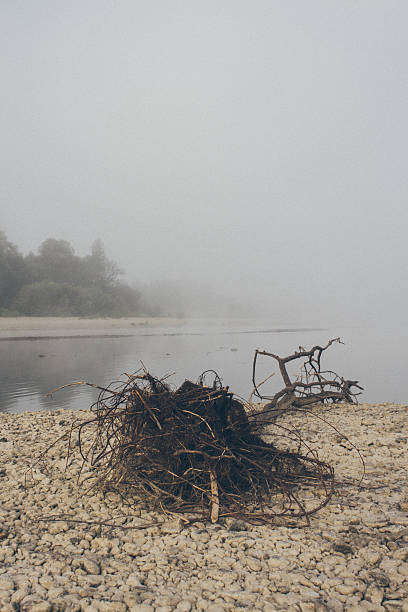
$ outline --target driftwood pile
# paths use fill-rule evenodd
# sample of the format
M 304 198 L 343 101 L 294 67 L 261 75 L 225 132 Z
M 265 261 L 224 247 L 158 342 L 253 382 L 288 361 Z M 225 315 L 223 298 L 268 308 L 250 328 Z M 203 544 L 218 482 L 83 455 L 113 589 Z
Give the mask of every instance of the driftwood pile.
M 77 426 L 79 447 L 85 465 L 90 464 L 101 490 L 118 492 L 122 497 L 135 502 L 141 499 L 167 514 L 215 522 L 227 517 L 239 518 L 254 523 L 274 522 L 277 518 L 306 518 L 327 504 L 333 493 L 334 473 L 330 465 L 321 461 L 302 439 L 300 433 L 277 424 L 277 414 L 287 407 L 303 409 L 316 402 L 355 401 L 350 387 L 357 384 L 320 372 L 320 355 L 333 341 L 325 347 L 315 347 L 309 351 L 302 350 L 284 359 L 269 353 L 256 351 L 253 368 L 254 392 L 263 399 L 256 381 L 256 363 L 259 355 L 269 355 L 277 360 L 286 386 L 260 411 L 236 398 L 215 374 L 212 386 L 205 386 L 205 372 L 196 383 L 187 380 L 175 391 L 165 381 L 154 377 L 145 370 L 133 375 L 126 375 L 126 380 L 100 390 L 99 398 L 92 407 L 93 417 Z M 307 356 L 306 378 L 292 383 L 286 371 L 287 362 Z

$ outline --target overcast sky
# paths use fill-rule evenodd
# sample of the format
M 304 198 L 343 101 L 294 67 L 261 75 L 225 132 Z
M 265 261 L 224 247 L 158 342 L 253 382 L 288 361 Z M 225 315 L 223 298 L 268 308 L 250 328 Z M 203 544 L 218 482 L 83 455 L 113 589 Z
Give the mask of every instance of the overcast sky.
M 306 322 L 355 322 L 405 319 L 408 293 L 407 254 L 408 202 L 407 197 L 408 3 L 403 0 L 12 0 L 0 0 L 1 136 L 1 202 L 0 229 L 25 252 L 36 249 L 47 236 L 69 240 L 80 255 L 85 254 L 94 238 L 102 238 L 109 255 L 126 269 L 128 278 L 147 282 L 152 279 L 188 280 L 193 278 L 226 295 L 251 297 L 258 304 L 271 304 L 270 312 L 279 317 Z

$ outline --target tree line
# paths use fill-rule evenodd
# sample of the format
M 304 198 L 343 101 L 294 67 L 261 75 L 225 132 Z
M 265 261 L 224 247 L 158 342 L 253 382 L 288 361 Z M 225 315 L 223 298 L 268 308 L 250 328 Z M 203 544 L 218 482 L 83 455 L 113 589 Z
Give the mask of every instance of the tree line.
M 72 246 L 68 241 L 49 238 L 40 245 L 36 254 L 31 252 L 25 256 L 19 251 L 18 247 L 10 242 L 4 232 L 0 232 L 0 316 L 8 316 L 128 316 L 141 314 L 141 297 L 141 293 L 120 280 L 123 272 L 116 263 L 107 257 L 102 241 L 98 239 L 92 245 L 89 254 L 82 257 L 76 255 Z

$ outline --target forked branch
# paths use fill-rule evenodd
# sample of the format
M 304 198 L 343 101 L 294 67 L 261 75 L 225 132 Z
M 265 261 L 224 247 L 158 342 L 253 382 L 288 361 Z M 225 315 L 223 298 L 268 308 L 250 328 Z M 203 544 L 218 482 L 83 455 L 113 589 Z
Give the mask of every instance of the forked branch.
M 252 370 L 253 394 L 262 400 L 269 400 L 263 412 L 275 409 L 300 408 L 316 403 L 333 402 L 340 402 L 357 403 L 356 398 L 363 389 L 357 381 L 345 379 L 333 371 L 321 369 L 321 356 L 334 343 L 342 343 L 339 337 L 328 341 L 325 346 L 315 345 L 309 351 L 299 346 L 299 350 L 285 357 L 266 351 L 255 350 Z M 262 395 L 259 390 L 259 385 L 256 381 L 256 370 L 259 356 L 266 356 L 276 359 L 285 387 L 272 396 Z M 306 358 L 301 368 L 301 375 L 293 382 L 288 372 L 287 364 L 296 360 Z

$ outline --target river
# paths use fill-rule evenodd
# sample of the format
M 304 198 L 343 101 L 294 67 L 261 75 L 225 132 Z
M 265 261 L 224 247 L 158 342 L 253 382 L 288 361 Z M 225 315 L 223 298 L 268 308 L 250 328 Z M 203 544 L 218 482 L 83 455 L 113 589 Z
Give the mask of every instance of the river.
M 408 327 L 399 328 L 342 327 L 329 329 L 281 328 L 268 325 L 268 321 L 218 322 L 210 323 L 191 322 L 178 328 L 158 327 L 147 329 L 86 330 L 68 331 L 58 330 L 58 334 L 47 336 L 4 334 L 0 339 L 0 411 L 7 412 L 62 408 L 88 408 L 96 398 L 96 390 L 83 386 L 76 386 L 56 392 L 50 397 L 44 397 L 48 392 L 64 384 L 81 380 L 105 386 L 127 373 L 134 373 L 143 365 L 158 378 L 171 374 L 168 381 L 176 386 L 186 378 L 196 380 L 203 370 L 216 369 L 226 386 L 246 400 L 252 391 L 251 368 L 255 349 L 267 350 L 283 356 L 290 354 L 300 346 L 309 348 L 315 344 L 325 344 L 329 339 L 340 336 L 344 344 L 334 344 L 325 354 L 323 365 L 348 379 L 359 380 L 365 390 L 359 400 L 367 402 L 389 402 L 404 403 L 408 401 L 408 394 L 406 380 Z M 265 394 L 273 394 L 283 386 L 274 361 L 264 357 L 259 364 L 258 376 L 260 380 L 272 372 L 277 372 L 265 386 Z

